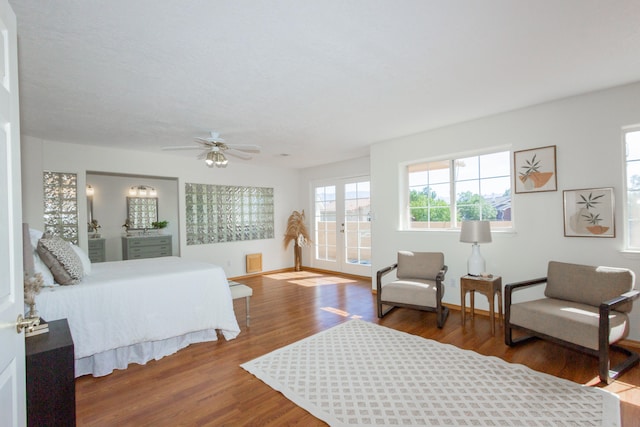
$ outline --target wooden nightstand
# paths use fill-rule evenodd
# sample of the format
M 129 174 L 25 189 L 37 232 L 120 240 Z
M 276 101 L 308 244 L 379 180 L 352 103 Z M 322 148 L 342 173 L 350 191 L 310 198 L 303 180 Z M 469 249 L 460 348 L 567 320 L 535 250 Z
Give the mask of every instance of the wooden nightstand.
M 470 291 L 470 313 L 472 318 L 474 314 L 474 293 L 477 291 L 487 296 L 489 303 L 489 310 L 492 335 L 495 335 L 495 320 L 494 305 L 495 295 L 498 294 L 498 298 L 499 318 L 501 322 L 503 321 L 502 304 L 502 283 L 500 275 L 489 278 L 472 276 L 467 275 L 460 278 L 461 303 L 462 326 L 465 327 L 466 303 L 466 293 Z
M 36 335 L 25 339 L 26 367 L 27 425 L 32 426 L 75 426 L 75 386 L 74 363 L 74 345 L 66 319 L 48 322 L 49 332 L 44 334 Z

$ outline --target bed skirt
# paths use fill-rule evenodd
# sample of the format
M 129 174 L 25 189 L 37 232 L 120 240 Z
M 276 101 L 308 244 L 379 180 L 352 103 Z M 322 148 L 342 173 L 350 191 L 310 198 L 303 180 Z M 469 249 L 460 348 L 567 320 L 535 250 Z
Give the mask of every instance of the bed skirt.
M 95 377 L 105 376 L 111 373 L 116 369 L 126 369 L 130 363 L 134 363 L 143 365 L 152 360 L 158 360 L 166 356 L 173 354 L 182 349 L 194 343 L 213 341 L 218 339 L 216 329 L 205 330 L 193 332 L 159 341 L 145 342 L 136 344 L 107 351 L 75 360 L 75 378 L 90 374 Z

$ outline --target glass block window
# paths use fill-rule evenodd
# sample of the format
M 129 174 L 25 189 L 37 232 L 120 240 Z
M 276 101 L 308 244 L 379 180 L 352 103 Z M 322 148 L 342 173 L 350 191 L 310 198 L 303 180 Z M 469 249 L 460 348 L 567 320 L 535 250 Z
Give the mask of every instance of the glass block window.
M 59 236 L 63 239 L 78 245 L 78 215 L 77 192 L 77 175 L 73 173 L 62 173 L 45 171 L 43 174 L 44 192 L 44 224 L 45 232 Z
M 191 245 L 274 238 L 274 201 L 273 188 L 231 186 L 185 183 L 186 203 L 186 219 L 187 245 Z

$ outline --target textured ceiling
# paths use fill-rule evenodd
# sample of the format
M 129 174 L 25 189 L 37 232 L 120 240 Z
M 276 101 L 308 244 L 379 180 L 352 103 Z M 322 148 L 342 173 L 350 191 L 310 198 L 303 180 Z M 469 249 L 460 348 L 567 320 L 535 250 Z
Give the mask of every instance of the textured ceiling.
M 599 1 L 589 0 L 447 0 L 291 0 L 287 1 L 137 0 L 9 0 L 18 18 L 22 134 L 50 140 L 160 152 L 162 146 L 191 144 L 194 137 L 208 136 L 210 130 L 218 130 L 229 143 L 262 145 L 262 152 L 251 161 L 286 167 L 307 167 L 366 155 L 372 143 L 551 100 L 640 80 L 640 2 L 636 0 Z M 198 152 L 174 152 L 176 156 L 194 155 Z

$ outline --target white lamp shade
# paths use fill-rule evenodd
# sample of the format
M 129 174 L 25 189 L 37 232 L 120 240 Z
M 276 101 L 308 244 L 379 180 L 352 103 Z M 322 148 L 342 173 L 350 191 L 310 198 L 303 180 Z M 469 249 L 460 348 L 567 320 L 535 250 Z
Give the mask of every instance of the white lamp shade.
M 473 221 L 462 221 L 461 228 L 460 241 L 467 243 L 488 243 L 492 241 L 489 221 L 481 221 L 475 220 Z
M 461 227 L 460 242 L 472 243 L 472 253 L 468 260 L 468 275 L 478 276 L 485 272 L 485 261 L 480 252 L 479 243 L 488 243 L 492 241 L 489 221 L 474 221 L 466 221 L 462 222 Z

